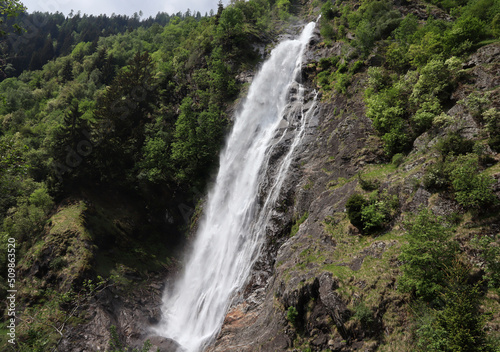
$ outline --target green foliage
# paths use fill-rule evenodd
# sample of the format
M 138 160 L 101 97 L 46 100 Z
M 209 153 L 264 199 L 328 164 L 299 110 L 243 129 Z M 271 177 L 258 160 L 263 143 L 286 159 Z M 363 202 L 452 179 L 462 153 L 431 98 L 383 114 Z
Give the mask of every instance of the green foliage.
M 334 87 L 337 92 L 341 94 L 345 94 L 347 93 L 347 89 L 350 83 L 350 75 L 346 74 L 339 74 L 341 75 L 337 75 L 337 78 Z
M 276 5 L 276 7 L 278 11 L 280 19 L 284 20 L 288 18 L 290 14 L 290 12 L 289 14 L 291 4 L 290 0 L 277 0 Z
M 123 172 L 129 172 L 140 157 L 140 151 L 144 142 L 144 131 L 145 125 L 149 120 L 157 102 L 156 80 L 154 76 L 155 66 L 150 55 L 146 53 L 137 53 L 126 68 L 119 73 L 98 103 L 94 115 L 96 122 L 93 134 L 95 139 L 102 141 L 92 160 L 96 169 L 104 180 L 113 179 L 123 176 Z
M 368 88 L 365 92 L 366 115 L 373 121 L 373 126 L 381 136 L 384 143 L 384 148 L 387 154 L 391 156 L 398 153 L 404 152 L 411 146 L 412 138 L 412 133 L 405 118 L 406 116 L 406 98 L 408 94 L 408 82 L 397 82 L 392 85 L 385 83 L 384 74 L 379 70 L 369 70 L 370 79 L 369 81 L 372 88 Z
M 438 313 L 437 318 L 437 325 L 444 331 L 445 347 L 445 351 L 488 351 L 485 347 L 485 333 L 483 329 L 484 323 L 479 310 L 479 301 L 480 293 L 478 285 L 470 285 L 468 282 L 471 265 L 457 260 L 450 267 L 445 269 L 445 279 L 446 285 L 442 297 L 445 306 L 443 310 Z
M 287 311 L 287 319 L 290 324 L 292 324 L 292 326 L 297 327 L 298 321 L 298 313 L 297 309 L 293 306 L 290 306 Z
M 361 4 L 362 5 L 357 12 L 349 17 L 349 27 L 355 29 L 355 37 L 354 46 L 360 49 L 365 54 L 367 54 L 373 46 L 375 41 L 386 37 L 391 34 L 392 31 L 397 28 L 401 19 L 398 11 L 392 9 L 391 3 L 384 1 L 372 1 Z
M 399 206 L 399 202 L 396 195 L 392 197 L 386 193 L 380 194 L 376 191 L 368 202 L 361 194 L 353 194 L 348 200 L 346 204 L 347 215 L 352 225 L 353 225 L 360 229 L 364 234 L 370 234 L 382 229 L 393 216 Z
M 404 110 L 404 102 L 402 99 L 404 95 L 397 87 L 393 86 L 382 90 L 377 93 L 368 92 L 365 101 L 367 107 L 366 112 L 367 116 L 373 120 L 374 127 L 379 133 L 384 134 L 389 133 L 400 125 L 405 113 Z
M 500 111 L 495 108 L 490 108 L 482 113 L 483 118 L 486 123 L 486 129 L 489 134 L 488 144 L 494 151 L 498 152 L 500 149 Z
M 472 285 L 468 283 L 471 265 L 456 258 L 449 266 L 444 268 L 444 279 L 442 291 L 440 295 L 442 310 L 428 309 L 420 320 L 416 333 L 419 351 L 459 351 L 463 352 L 470 351 L 493 351 L 487 344 L 484 328 L 484 320 L 479 310 L 480 291 L 478 285 Z
M 206 173 L 210 171 L 210 166 L 215 161 L 222 137 L 226 121 L 224 116 L 215 106 L 211 106 L 211 111 L 198 112 L 194 110 L 193 102 L 191 98 L 185 98 L 180 108 L 181 113 L 176 123 L 174 137 L 174 141 L 172 145 L 172 159 L 178 169 L 176 176 L 180 181 L 197 180 L 201 176 L 206 176 Z
M 491 205 L 496 203 L 497 199 L 492 191 L 491 187 L 495 180 L 490 176 L 483 173 L 479 173 L 479 167 L 478 156 L 474 154 L 463 155 L 458 157 L 450 174 L 451 184 L 452 184 L 457 202 L 467 209 L 483 210 Z
M 30 182 L 24 182 L 23 185 L 26 188 L 17 199 L 17 203 L 15 207 L 10 208 L 6 218 L 3 223 L 3 229 L 20 242 L 24 241 L 35 234 L 39 233 L 42 229 L 47 216 L 53 205 L 52 199 L 48 193 L 48 190 L 45 184 L 36 183 L 32 181 Z
M 397 167 L 399 167 L 404 161 L 404 154 L 399 153 L 394 155 L 393 154 L 392 160 L 392 164 L 393 164 Z
M 361 187 L 364 191 L 373 191 L 379 188 L 380 184 L 378 180 L 372 180 L 374 181 L 368 180 L 366 180 L 362 178 L 361 174 L 358 173 L 358 181 Z
M 387 218 L 387 212 L 386 203 L 382 201 L 376 201 L 369 204 L 362 209 L 361 215 L 361 219 L 363 223 L 363 230 L 367 233 L 371 233 L 382 228 Z
M 20 1 L 16 0 L 5 0 L 0 3 L 0 39 L 6 35 L 6 31 L 3 27 L 4 20 L 4 16 L 8 18 L 15 17 L 24 12 L 26 8 L 24 6 Z M 21 27 L 15 23 L 14 29 L 21 32 Z
M 410 99 L 413 104 L 417 105 L 435 98 L 436 98 L 440 101 L 447 100 L 451 92 L 452 85 L 451 74 L 446 64 L 442 60 L 434 59 L 428 62 L 420 71 L 418 80 L 414 86 L 411 94 Z
M 352 225 L 358 228 L 362 229 L 364 224 L 362 218 L 362 209 L 366 206 L 368 202 L 366 200 L 362 195 L 355 193 L 350 197 L 346 203 L 346 208 L 348 217 Z
M 290 233 L 290 237 L 291 237 L 295 236 L 299 229 L 300 225 L 306 221 L 309 215 L 308 211 L 307 213 L 306 211 L 300 218 L 296 220 L 291 229 Z
M 423 184 L 426 189 L 431 190 L 438 190 L 445 189 L 449 184 L 449 166 L 442 161 L 439 162 L 432 164 L 427 168 L 423 178 Z
M 487 281 L 488 285 L 493 288 L 500 288 L 500 246 L 498 242 L 499 236 L 497 235 L 492 237 L 488 236 L 475 237 L 472 242 L 474 247 L 479 250 L 480 256 L 486 265 L 485 266 L 485 274 L 483 278 Z
M 354 309 L 354 313 L 352 317 L 360 322 L 364 329 L 368 327 L 374 323 L 374 318 L 372 309 L 371 309 L 363 302 L 361 302 L 356 305 Z
M 451 266 L 458 250 L 458 244 L 450 240 L 451 233 L 450 229 L 441 224 L 441 218 L 437 217 L 427 209 L 423 209 L 410 221 L 408 221 L 406 225 L 408 229 L 407 234 L 408 243 L 402 246 L 401 251 L 400 260 L 404 263 L 401 267 L 402 271 L 402 275 L 398 282 L 398 288 L 403 292 L 411 293 L 413 297 L 420 298 L 426 301 L 432 301 L 436 299 L 441 291 L 445 276 L 444 269 Z
M 463 137 L 460 133 L 456 132 L 450 132 L 442 139 L 438 143 L 436 147 L 441 154 L 443 158 L 451 154 L 456 155 L 462 155 L 466 154 L 471 153 L 473 148 L 474 142 L 470 140 Z
M 349 72 L 352 74 L 356 74 L 355 73 L 359 72 L 364 65 L 364 62 L 360 60 L 358 60 L 349 68 Z

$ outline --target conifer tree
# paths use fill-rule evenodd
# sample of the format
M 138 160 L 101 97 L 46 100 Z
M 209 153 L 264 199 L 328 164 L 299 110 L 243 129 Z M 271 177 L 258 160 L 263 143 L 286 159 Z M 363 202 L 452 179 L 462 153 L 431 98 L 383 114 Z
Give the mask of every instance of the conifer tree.
M 72 69 L 73 71 L 73 66 L 71 61 L 72 60 L 68 59 L 64 62 L 63 70 L 62 68 L 62 74 L 63 82 L 67 82 L 73 80 L 73 74 Z
M 136 161 L 140 160 L 140 152 L 145 139 L 144 126 L 150 121 L 157 102 L 156 81 L 154 74 L 155 70 L 153 61 L 148 52 L 142 54 L 137 53 L 124 70 L 120 71 L 106 91 L 104 95 L 98 102 L 94 115 L 96 122 L 94 129 L 95 138 L 101 142 L 94 162 L 105 178 L 113 178 L 119 175 L 123 175 L 123 170 L 128 170 L 133 168 Z

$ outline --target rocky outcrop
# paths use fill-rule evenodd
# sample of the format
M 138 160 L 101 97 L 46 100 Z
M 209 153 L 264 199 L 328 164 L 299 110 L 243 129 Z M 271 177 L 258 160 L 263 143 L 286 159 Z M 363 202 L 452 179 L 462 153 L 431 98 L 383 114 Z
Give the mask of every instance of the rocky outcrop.
M 489 90 L 493 97 L 498 95 L 500 48 L 496 43 L 478 50 L 466 64 L 470 78 L 469 85 L 458 86 L 452 96 L 452 104 L 446 113 L 457 123 L 422 135 L 414 142 L 414 149 L 399 167 L 389 164 L 381 144 L 364 112 L 363 95 L 366 71 L 355 74 L 346 94 L 322 100 L 316 113 L 310 120 L 303 142 L 296 154 L 266 231 L 267 241 L 245 287 L 234 300 L 216 340 L 207 350 L 211 352 L 298 351 L 374 351 L 382 344 L 390 345 L 393 350 L 405 350 L 409 315 L 406 298 L 396 290 L 400 263 L 398 255 L 404 232 L 402 213 L 414 213 L 423 206 L 429 207 L 436 215 L 447 216 L 464 213 L 455 199 L 439 194 L 433 194 L 421 185 L 426 168 L 434 162 L 433 149 L 440 138 L 450 131 L 459 132 L 464 138 L 473 139 L 483 127 L 463 104 L 454 104 L 461 99 L 466 99 L 473 90 Z M 80 311 L 88 309 L 85 326 L 71 328 L 59 347 L 60 351 L 104 350 L 110 337 L 109 326 L 115 325 L 120 338 L 132 347 L 140 347 L 146 339 L 162 352 L 180 351 L 175 341 L 155 336 L 151 329 L 161 318 L 161 293 L 165 276 L 158 274 L 126 291 L 111 286 L 100 293 Z M 345 205 L 348 198 L 361 189 L 358 174 L 376 181 L 378 192 L 396 196 L 401 208 L 389 224 L 375 236 L 363 236 L 349 222 L 345 213 Z M 314 95 L 311 79 L 319 58 L 342 52 L 342 43 L 329 48 L 320 47 L 317 33 L 305 55 L 302 80 L 309 87 L 307 111 Z M 270 178 L 274 176 L 273 164 L 285 154 L 288 139 L 284 138 L 275 147 L 267 173 Z M 251 80 L 251 74 L 240 76 L 241 81 Z M 39 271 L 43 266 L 43 260 L 32 268 Z M 488 225 L 491 232 L 498 232 L 497 227 Z M 460 245 L 470 251 L 465 240 Z M 284 120 L 283 127 L 294 122 Z M 265 184 L 260 196 L 265 197 Z M 500 193 L 500 181 L 495 190 Z
M 447 216 L 464 212 L 456 201 L 444 195 L 434 195 L 420 185 L 426 169 L 432 162 L 432 151 L 439 139 L 451 131 L 457 132 L 467 139 L 475 138 L 482 128 L 481 122 L 475 119 L 463 104 L 455 104 L 446 112 L 456 123 L 442 129 L 424 134 L 416 140 L 414 150 L 400 167 L 383 166 L 387 161 L 369 120 L 365 115 L 362 94 L 366 73 L 355 74 L 347 95 L 335 95 L 329 102 L 323 99 L 320 108 L 294 161 L 293 169 L 284 188 L 281 201 L 290 206 L 288 211 L 276 210 L 277 220 L 269 233 L 269 241 L 244 292 L 228 312 L 218 338 L 207 351 L 300 351 L 307 347 L 310 351 L 375 351 L 382 343 L 391 345 L 396 350 L 404 350 L 407 342 L 403 330 L 409 325 L 406 298 L 396 290 L 400 264 L 398 257 L 403 231 L 401 218 L 396 214 L 392 223 L 377 237 L 363 237 L 346 219 L 345 204 L 350 195 L 360 190 L 358 173 L 369 175 L 377 169 L 378 191 L 394 195 L 399 199 L 401 212 L 413 213 L 423 206 L 429 206 L 436 215 Z M 498 85 L 498 65 L 500 54 L 498 43 L 479 49 L 467 63 L 471 80 L 469 85 L 458 86 L 452 97 L 457 100 L 466 98 L 474 90 L 489 90 L 494 96 Z M 313 40 L 303 65 L 304 81 L 314 74 L 315 62 L 334 51 L 341 51 L 340 46 L 327 49 L 316 46 Z M 293 237 L 289 236 L 290 228 L 305 213 L 307 217 Z

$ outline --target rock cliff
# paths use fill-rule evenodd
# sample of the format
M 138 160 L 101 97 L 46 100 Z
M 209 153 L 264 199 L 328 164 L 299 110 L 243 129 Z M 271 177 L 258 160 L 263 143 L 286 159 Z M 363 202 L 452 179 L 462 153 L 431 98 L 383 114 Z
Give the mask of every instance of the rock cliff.
M 337 94 L 330 98 L 323 98 L 320 109 L 309 127 L 307 137 L 297 154 L 280 202 L 287 205 L 276 209 L 276 220 L 269 233 L 267 246 L 244 291 L 228 313 L 221 331 L 215 343 L 208 351 L 368 351 L 380 350 L 382 344 L 387 352 L 410 350 L 411 313 L 406 296 L 397 290 L 400 262 L 398 258 L 401 246 L 405 241 L 403 220 L 422 206 L 429 206 L 436 215 L 449 216 L 466 213 L 456 201 L 445 195 L 431 193 L 422 185 L 425 169 L 435 161 L 437 141 L 449 132 L 462 131 L 463 138 L 474 139 L 482 127 L 458 100 L 467 97 L 473 90 L 490 91 L 497 103 L 500 64 L 498 55 L 499 45 L 493 44 L 482 48 L 464 64 L 469 76 L 467 84 L 461 85 L 453 92 L 454 102 L 446 112 L 457 123 L 422 135 L 415 142 L 412 150 L 399 165 L 391 164 L 384 153 L 382 144 L 365 113 L 363 95 L 367 79 L 366 69 L 356 74 L 346 94 Z M 365 236 L 347 220 L 345 207 L 347 199 L 356 192 L 363 192 L 362 186 L 368 182 L 374 185 L 373 189 L 396 198 L 398 209 L 387 226 L 375 236 Z M 319 59 L 341 53 L 342 45 L 338 43 L 327 49 L 322 46 L 318 32 L 309 45 L 303 72 L 306 80 L 313 78 Z M 497 218 L 493 217 L 477 227 L 476 231 L 495 231 Z M 461 234 L 463 251 L 467 251 L 471 234 Z M 500 185 L 498 167 L 490 169 L 496 180 L 497 198 Z M 488 323 L 488 328 L 498 332 L 497 318 Z M 499 156 L 490 150 L 495 163 Z M 309 89 L 314 89 L 313 82 L 308 80 Z

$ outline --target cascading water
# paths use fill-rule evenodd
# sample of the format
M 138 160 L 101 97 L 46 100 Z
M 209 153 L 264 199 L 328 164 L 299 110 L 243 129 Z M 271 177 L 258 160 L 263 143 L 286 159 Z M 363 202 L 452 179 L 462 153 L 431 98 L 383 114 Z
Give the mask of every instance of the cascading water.
M 176 341 L 188 352 L 199 352 L 217 336 L 234 294 L 243 287 L 258 256 L 264 240 L 265 229 L 292 160 L 292 154 L 302 139 L 308 118 L 314 112 L 314 106 L 305 111 L 302 106 L 304 90 L 296 80 L 300 75 L 301 60 L 305 47 L 312 35 L 315 24 L 310 22 L 304 29 L 299 39 L 284 41 L 275 48 L 252 83 L 246 101 L 237 117 L 220 159 L 220 166 L 215 185 L 209 194 L 204 214 L 183 273 L 171 291 L 165 293 L 163 310 L 164 318 L 156 333 Z M 282 140 L 286 140 L 288 150 L 275 167 L 272 180 L 264 180 L 274 145 Z M 292 93 L 297 94 L 295 109 L 284 109 Z M 264 195 L 259 195 L 260 187 L 265 181 L 268 186 Z

